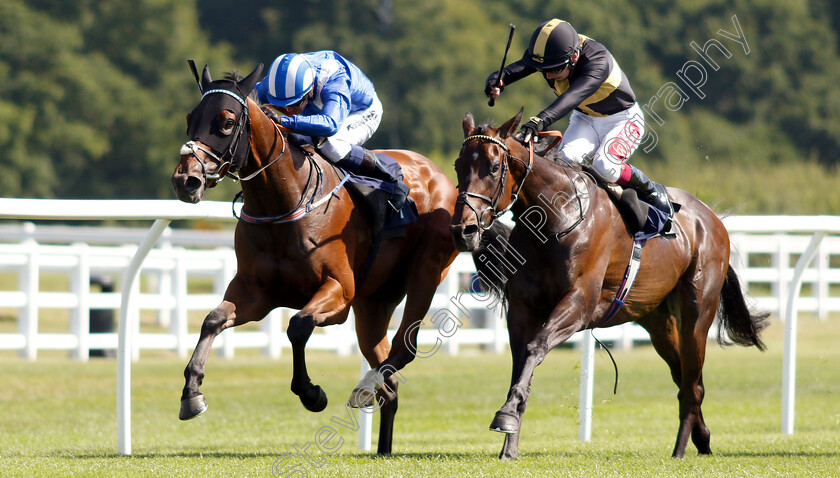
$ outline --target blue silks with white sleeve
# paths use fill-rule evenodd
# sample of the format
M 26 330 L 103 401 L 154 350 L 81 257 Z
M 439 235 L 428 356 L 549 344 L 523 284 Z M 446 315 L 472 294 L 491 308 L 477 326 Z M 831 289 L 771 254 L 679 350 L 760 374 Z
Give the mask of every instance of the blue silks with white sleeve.
M 358 67 L 334 51 L 324 50 L 315 52 L 301 54 L 312 66 L 315 71 L 314 97 L 304 108 L 301 114 L 281 117 L 281 125 L 303 135 L 326 137 L 334 136 L 350 113 L 370 108 L 375 96 L 375 89 L 372 83 Z M 268 76 L 255 86 L 261 104 L 268 103 Z

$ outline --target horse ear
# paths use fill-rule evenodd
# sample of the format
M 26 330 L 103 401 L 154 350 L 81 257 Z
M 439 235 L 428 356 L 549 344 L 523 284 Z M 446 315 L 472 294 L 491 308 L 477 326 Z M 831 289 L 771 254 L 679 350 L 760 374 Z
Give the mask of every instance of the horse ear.
M 262 72 L 264 66 L 261 62 L 247 77 L 238 82 L 238 86 L 240 90 L 243 94 L 247 96 L 255 86 Z
M 519 110 L 517 115 L 509 120 L 499 128 L 499 133 L 500 137 L 505 138 L 509 137 L 518 127 L 521 121 L 523 113 L 524 107 Z
M 469 112 L 467 112 L 462 124 L 465 138 L 466 137 L 470 136 L 475 127 L 474 119 L 473 115 Z
M 205 64 L 205 66 L 203 70 L 201 83 L 202 89 L 202 91 L 206 91 L 208 86 L 212 81 L 211 74 L 210 76 L 209 66 Z

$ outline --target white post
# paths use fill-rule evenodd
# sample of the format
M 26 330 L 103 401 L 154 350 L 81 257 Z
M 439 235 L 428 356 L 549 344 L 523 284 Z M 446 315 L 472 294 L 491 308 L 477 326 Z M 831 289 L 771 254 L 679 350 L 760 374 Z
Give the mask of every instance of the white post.
M 579 432 L 578 439 L 588 443 L 591 439 L 593 391 L 594 383 L 594 359 L 595 341 L 591 330 L 584 330 L 581 342 L 582 353 L 581 360 L 581 377 L 579 407 Z
M 806 250 L 798 260 L 790 285 L 785 318 L 785 333 L 782 386 L 782 433 L 792 435 L 794 428 L 795 377 L 797 326 L 797 314 L 795 302 L 798 298 L 804 271 L 819 249 L 819 245 L 826 234 L 822 232 L 817 232 L 813 236 Z
M 119 321 L 117 358 L 117 400 L 118 454 L 125 455 L 131 455 L 131 361 L 133 349 L 132 337 L 135 325 L 138 319 L 130 305 L 131 293 L 133 289 L 133 285 L 144 259 L 164 230 L 171 221 L 167 219 L 158 219 L 154 223 L 137 250 L 124 274 L 121 285 L 122 289 L 121 305 Z
M 786 319 L 783 314 L 785 301 L 789 296 L 788 291 L 787 272 L 789 268 L 790 258 L 790 249 L 785 234 L 776 234 L 777 246 L 776 254 L 773 257 L 773 266 L 776 270 L 778 275 L 777 281 L 773 283 L 772 290 L 777 302 L 777 311 L 780 317 L 784 320 Z
M 88 361 L 89 357 L 90 349 L 89 339 L 90 335 L 90 263 L 89 258 L 88 245 L 84 243 L 73 244 L 73 248 L 79 250 L 78 259 L 78 264 L 75 273 L 71 275 L 71 291 L 76 295 L 78 302 L 76 307 L 71 313 L 71 321 L 72 333 L 77 336 L 78 342 L 77 349 L 70 355 L 82 361 Z
M 20 353 L 21 357 L 34 361 L 37 357 L 37 352 L 39 285 L 39 273 L 40 263 L 38 244 L 32 239 L 25 240 L 27 251 L 27 263 L 21 271 L 19 278 L 19 286 L 26 296 L 26 305 L 20 310 L 19 330 L 25 339 L 25 346 Z M 23 228 L 30 226 L 33 230 L 35 226 L 27 222 Z
M 282 352 L 281 336 L 284 332 L 282 327 L 284 308 L 276 308 L 269 313 L 260 323 L 260 329 L 267 334 L 268 341 L 266 346 L 263 350 L 263 353 L 271 358 L 276 360 L 281 358 Z
M 174 290 L 173 285 L 173 270 L 165 270 L 158 273 L 158 293 L 161 295 L 170 294 Z M 169 328 L 172 322 L 174 313 L 173 309 L 164 309 L 157 311 L 157 318 L 158 326 Z M 171 239 L 172 233 L 172 229 L 167 227 L 162 234 L 159 246 L 160 250 L 172 250 L 172 245 Z M 181 356 L 179 351 L 179 357 Z
M 372 450 L 372 432 L 373 416 L 372 407 L 359 408 L 359 421 L 358 444 L 359 449 L 366 451 Z M 366 373 L 371 369 L 366 359 L 361 357 L 360 377 L 364 378 Z
M 823 241 L 820 245 L 816 259 L 817 277 L 816 283 L 814 289 L 814 293 L 817 303 L 816 316 L 821 321 L 827 320 L 829 313 L 828 305 L 829 293 L 829 255 L 827 242 Z
M 167 276 L 171 286 L 169 290 L 173 292 L 175 306 L 170 320 L 169 327 L 170 331 L 175 337 L 177 355 L 181 358 L 187 358 L 191 344 L 188 343 L 188 313 L 186 305 L 187 291 L 187 276 L 185 268 L 185 260 L 182 253 L 175 258 L 173 270 L 166 271 L 165 275 Z
M 498 354 L 503 352 L 505 347 L 505 339 L 507 335 L 506 320 L 503 313 L 503 307 L 500 305 L 491 309 L 487 309 L 485 313 L 488 320 L 492 321 L 493 337 L 493 351 Z
M 213 287 L 214 293 L 220 297 L 220 304 L 228 285 L 235 275 L 235 268 L 231 269 L 231 263 L 226 256 L 222 261 L 221 273 L 215 278 Z M 227 359 L 233 359 L 235 354 L 235 328 L 229 327 L 222 332 L 219 336 L 222 340 L 219 355 Z M 268 320 L 265 317 L 263 321 Z

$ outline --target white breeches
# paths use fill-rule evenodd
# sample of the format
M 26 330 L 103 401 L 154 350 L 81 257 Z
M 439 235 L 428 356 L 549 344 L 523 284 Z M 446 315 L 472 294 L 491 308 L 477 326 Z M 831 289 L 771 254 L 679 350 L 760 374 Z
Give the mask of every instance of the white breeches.
M 382 118 L 383 108 L 379 99 L 375 97 L 369 109 L 352 112 L 342 124 L 336 134 L 327 138 L 325 142 L 319 149 L 322 155 L 335 162 L 345 157 L 350 151 L 352 145 L 363 145 L 377 130 Z
M 560 149 L 561 155 L 568 161 L 579 164 L 591 164 L 596 175 L 604 182 L 615 183 L 620 177 L 622 166 L 638 147 L 645 132 L 644 113 L 637 103 L 630 108 L 615 114 L 603 117 L 593 117 L 575 110 L 570 117 L 569 125 L 564 134 Z

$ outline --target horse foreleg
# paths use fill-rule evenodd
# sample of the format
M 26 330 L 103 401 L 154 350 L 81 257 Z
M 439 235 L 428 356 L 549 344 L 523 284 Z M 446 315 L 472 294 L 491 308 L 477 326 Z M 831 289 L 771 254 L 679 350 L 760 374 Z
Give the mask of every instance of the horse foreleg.
M 491 430 L 509 434 L 519 433 L 522 416 L 526 407 L 534 371 L 551 349 L 566 340 L 581 327 L 584 317 L 590 317 L 592 307 L 585 307 L 586 301 L 580 292 L 572 292 L 559 302 L 543 326 L 524 348 L 522 356 L 522 367 L 518 376 L 513 378 L 506 402 L 496 414 L 490 426 Z M 509 313 L 508 324 L 522 320 L 534 320 L 528 318 L 529 312 L 523 309 L 515 312 L 512 304 Z M 508 441 L 499 456 L 503 460 L 517 457 L 517 452 L 512 439 L 509 447 Z M 580 286 L 580 290 L 587 289 Z
M 205 398 L 199 391 L 205 372 L 205 367 L 214 339 L 226 328 L 239 325 L 254 320 L 261 320 L 272 308 L 264 294 L 254 288 L 252 284 L 237 274 L 228 286 L 222 303 L 207 315 L 203 323 L 198 343 L 184 372 L 186 383 L 182 393 L 181 407 L 179 416 L 183 420 L 192 418 L 204 412 L 207 407 Z
M 508 332 L 512 359 L 511 388 L 517 382 L 522 372 L 526 356 L 525 346 L 534 337 L 538 330 L 540 324 L 535 321 L 520 320 L 516 321 L 509 321 L 508 326 Z M 518 446 L 520 433 L 518 429 L 514 432 L 505 432 L 504 444 L 501 452 L 499 456 L 499 460 L 506 460 L 518 457 Z M 517 408 L 517 412 L 520 417 L 524 414 L 527 404 L 528 398 L 526 397 Z M 496 431 L 504 431 L 500 429 L 494 429 L 491 424 L 491 430 Z M 533 373 L 529 382 L 529 388 L 533 377 Z
M 327 396 L 321 387 L 312 383 L 307 371 L 305 355 L 305 346 L 315 327 L 343 323 L 348 316 L 350 299 L 345 296 L 343 286 L 336 280 L 327 280 L 307 304 L 296 314 L 291 318 L 287 330 L 287 335 L 292 346 L 293 358 L 293 375 L 291 383 L 291 391 L 297 395 L 306 409 L 318 413 L 327 407 Z
M 233 303 L 224 300 L 220 305 L 208 314 L 202 325 L 199 341 L 184 372 L 186 382 L 182 394 L 179 418 L 185 420 L 193 418 L 207 410 L 206 400 L 199 390 L 205 374 L 205 366 L 215 337 L 226 328 L 232 326 L 235 307 Z

